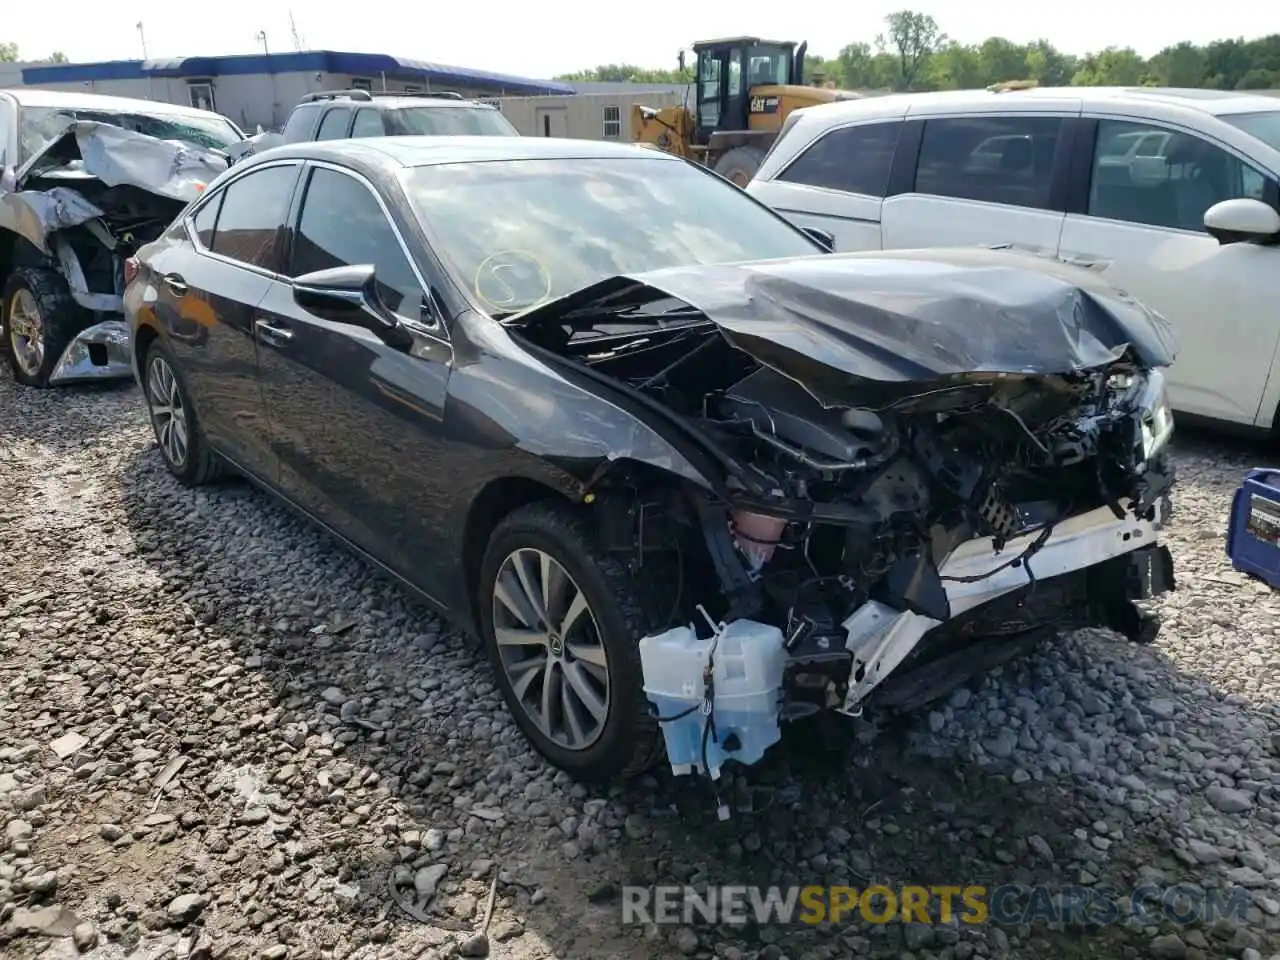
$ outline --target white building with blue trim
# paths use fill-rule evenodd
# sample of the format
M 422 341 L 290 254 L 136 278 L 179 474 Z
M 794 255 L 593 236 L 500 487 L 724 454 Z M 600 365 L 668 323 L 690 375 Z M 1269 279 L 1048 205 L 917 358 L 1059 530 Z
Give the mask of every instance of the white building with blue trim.
M 352 89 L 422 92 L 451 89 L 469 97 L 491 99 L 575 94 L 573 85 L 384 55 L 327 51 L 305 51 L 232 56 L 55 64 L 0 64 L 0 87 L 26 86 L 148 99 L 214 109 L 251 133 L 259 124 L 265 129 L 279 129 L 293 107 L 307 94 L 321 90 Z

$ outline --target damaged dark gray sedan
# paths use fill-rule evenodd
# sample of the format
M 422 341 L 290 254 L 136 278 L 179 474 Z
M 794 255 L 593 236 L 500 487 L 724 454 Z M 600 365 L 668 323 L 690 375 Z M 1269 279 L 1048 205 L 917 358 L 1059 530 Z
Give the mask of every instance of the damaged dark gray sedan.
M 529 138 L 391 138 L 286 146 L 239 163 L 137 260 L 125 300 L 133 331 L 132 351 L 165 463 L 186 484 L 203 483 L 229 467 L 273 491 L 482 638 L 516 722 L 543 756 L 574 775 L 596 778 L 637 774 L 665 752 L 674 769 L 716 775 L 725 761 L 757 762 L 787 723 L 818 713 L 921 704 L 1037 639 L 1075 626 L 1104 625 L 1141 640 L 1155 628 L 1136 603 L 1173 587 L 1170 553 L 1157 540 L 1173 480 L 1165 449 L 1173 428 L 1160 371 L 1174 360 L 1175 342 L 1166 322 L 1079 269 L 1010 251 L 926 251 L 837 256 L 726 181 L 674 157 L 629 146 Z
M 213 112 L 157 102 L 79 93 L 20 88 L 0 91 L 0 346 L 18 383 L 38 387 L 130 376 L 127 327 L 122 314 L 123 264 L 142 244 L 154 240 L 203 187 L 231 164 L 230 151 L 245 140 L 232 122 Z

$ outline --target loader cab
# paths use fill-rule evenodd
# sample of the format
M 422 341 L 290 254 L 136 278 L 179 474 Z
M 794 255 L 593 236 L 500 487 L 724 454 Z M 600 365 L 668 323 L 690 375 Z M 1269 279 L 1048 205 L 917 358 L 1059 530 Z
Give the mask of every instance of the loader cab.
M 771 105 L 776 112 L 778 105 L 777 99 L 764 98 L 753 112 L 752 88 L 802 83 L 804 44 L 798 52 L 796 43 L 763 40 L 756 38 L 735 38 L 694 44 L 696 59 L 696 118 L 694 142 L 705 145 L 716 131 L 748 131 L 752 113 L 768 113 Z

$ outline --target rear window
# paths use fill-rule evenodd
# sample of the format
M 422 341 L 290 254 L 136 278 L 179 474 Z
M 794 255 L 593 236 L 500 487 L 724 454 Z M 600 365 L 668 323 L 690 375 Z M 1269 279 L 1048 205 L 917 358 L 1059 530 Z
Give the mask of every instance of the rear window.
M 1260 140 L 1273 149 L 1280 151 L 1280 109 L 1246 114 L 1222 115 L 1221 119 Z
M 72 122 L 91 121 L 109 124 L 159 139 L 174 140 L 198 147 L 222 150 L 240 142 L 243 138 L 230 122 L 216 115 L 205 116 L 172 114 L 154 115 L 138 112 L 123 112 L 95 109 L 82 109 L 71 106 L 61 107 L 33 107 L 21 108 L 19 129 L 21 160 L 24 161 L 61 135 Z
M 390 125 L 395 129 L 387 131 L 404 135 L 505 136 L 519 136 L 518 131 L 499 111 L 488 108 L 457 106 L 415 106 L 395 109 L 389 113 Z

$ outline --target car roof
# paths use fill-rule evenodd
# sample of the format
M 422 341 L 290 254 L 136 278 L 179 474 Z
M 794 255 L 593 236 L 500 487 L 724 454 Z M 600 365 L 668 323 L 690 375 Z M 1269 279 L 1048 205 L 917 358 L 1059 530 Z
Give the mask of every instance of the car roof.
M 1130 87 L 1032 87 L 1025 89 L 999 90 L 967 90 L 893 94 L 818 105 L 806 108 L 805 112 L 836 124 L 845 119 L 853 120 L 869 112 L 889 111 L 899 106 L 906 110 L 912 106 L 953 108 L 959 110 L 988 108 L 999 102 L 1001 110 L 1012 102 L 1074 99 L 1085 108 L 1103 103 L 1141 105 L 1145 103 L 1159 103 L 1214 116 L 1280 110 L 1280 98 L 1232 91 L 1188 88 Z
M 397 136 L 299 142 L 275 147 L 253 157 L 254 161 L 285 158 L 348 161 L 385 168 L 419 167 L 444 164 L 510 160 L 560 159 L 654 159 L 679 162 L 678 158 L 664 152 L 640 149 L 636 144 L 588 140 L 510 136 Z
M 68 91 L 60 91 L 23 87 L 5 89 L 0 91 L 13 97 L 20 106 L 47 107 L 66 107 L 104 111 L 131 111 L 152 115 L 217 117 L 223 119 L 221 115 L 211 111 L 159 101 Z

